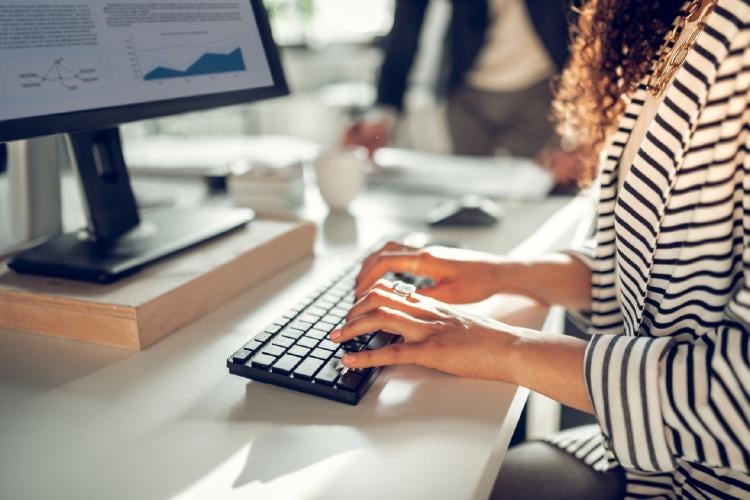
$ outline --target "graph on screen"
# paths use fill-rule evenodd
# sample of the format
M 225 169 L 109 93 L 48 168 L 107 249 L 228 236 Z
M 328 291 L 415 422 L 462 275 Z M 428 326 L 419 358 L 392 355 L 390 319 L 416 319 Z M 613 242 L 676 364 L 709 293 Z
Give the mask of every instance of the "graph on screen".
M 31 71 L 23 72 L 18 75 L 21 87 L 25 89 L 31 89 L 40 88 L 49 85 L 58 85 L 63 88 L 70 91 L 78 90 L 81 85 L 90 84 L 99 82 L 99 78 L 95 67 L 83 67 L 73 66 L 62 57 L 53 60 L 48 68 L 42 72 L 37 72 Z
M 153 48 L 139 48 L 131 36 L 126 45 L 135 76 L 143 81 L 150 82 L 178 78 L 186 78 L 242 72 L 247 70 L 244 55 L 239 42 L 232 38 L 209 42 L 204 44 L 176 44 Z

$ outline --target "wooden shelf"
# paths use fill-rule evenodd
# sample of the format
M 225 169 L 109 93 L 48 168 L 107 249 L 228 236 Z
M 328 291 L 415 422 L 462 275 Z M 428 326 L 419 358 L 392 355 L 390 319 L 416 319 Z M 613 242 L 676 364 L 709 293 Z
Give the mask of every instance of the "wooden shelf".
M 0 279 L 0 328 L 60 337 L 136 350 L 144 349 L 183 326 L 212 311 L 238 294 L 313 252 L 316 230 L 313 224 L 307 223 L 255 220 L 243 229 L 205 243 L 148 267 L 134 275 L 109 285 L 104 285 L 18 274 L 1 264 Z

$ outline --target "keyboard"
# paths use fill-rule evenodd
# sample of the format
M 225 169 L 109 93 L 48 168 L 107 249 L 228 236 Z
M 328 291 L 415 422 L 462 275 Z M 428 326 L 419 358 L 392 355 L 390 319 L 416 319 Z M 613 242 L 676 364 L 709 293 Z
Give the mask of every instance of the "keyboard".
M 356 405 L 364 395 L 382 369 L 381 368 L 353 369 L 346 368 L 340 360 L 347 351 L 355 352 L 378 349 L 400 340 L 399 336 L 381 332 L 363 335 L 342 344 L 333 343 L 329 338 L 330 332 L 342 325 L 349 310 L 354 303 L 355 278 L 360 268 L 361 260 L 357 262 L 320 287 L 247 342 L 227 360 L 227 367 L 232 374 L 352 405 Z M 400 274 L 388 274 L 386 278 L 408 282 L 420 288 L 430 285 L 430 279 Z

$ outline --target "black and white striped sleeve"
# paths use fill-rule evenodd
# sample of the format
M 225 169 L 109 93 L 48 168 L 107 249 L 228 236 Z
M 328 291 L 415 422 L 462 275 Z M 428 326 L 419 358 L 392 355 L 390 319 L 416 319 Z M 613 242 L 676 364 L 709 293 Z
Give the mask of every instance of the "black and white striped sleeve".
M 616 335 L 595 335 L 588 347 L 585 358 L 585 377 L 597 417 L 609 447 L 621 464 L 628 469 L 646 471 L 674 471 L 678 458 L 716 468 L 729 468 L 746 473 L 750 472 L 750 246 L 750 154 L 744 164 L 743 225 L 744 229 L 743 278 L 725 311 L 724 320 L 716 327 L 704 332 L 697 332 L 691 341 L 662 338 Z

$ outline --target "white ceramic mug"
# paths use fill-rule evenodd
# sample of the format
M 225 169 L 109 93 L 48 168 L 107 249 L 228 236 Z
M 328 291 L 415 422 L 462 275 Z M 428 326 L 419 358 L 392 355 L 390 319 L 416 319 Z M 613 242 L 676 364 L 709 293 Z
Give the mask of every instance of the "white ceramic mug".
M 367 171 L 369 167 L 369 161 L 367 149 L 363 147 L 355 147 L 351 148 L 335 149 L 322 152 L 314 162 L 317 184 L 322 197 L 333 211 L 345 211 L 350 203 L 354 200 L 363 187 Z

